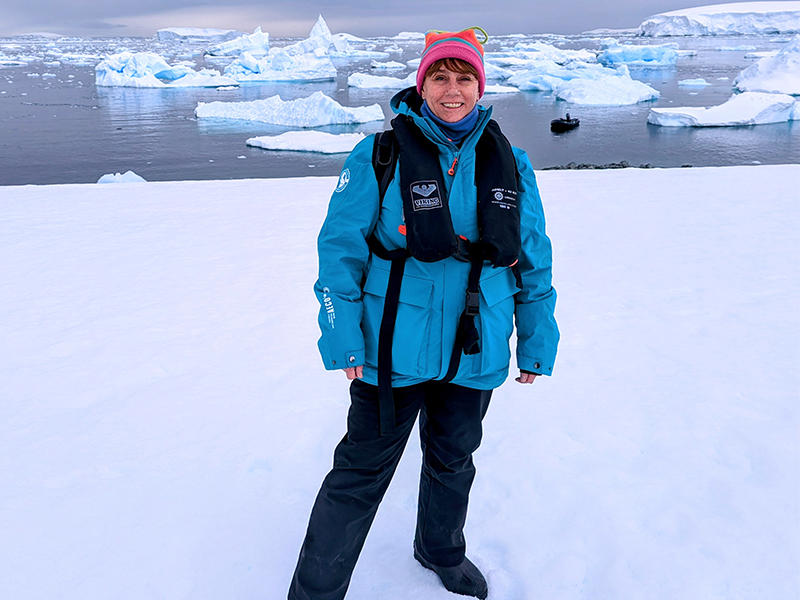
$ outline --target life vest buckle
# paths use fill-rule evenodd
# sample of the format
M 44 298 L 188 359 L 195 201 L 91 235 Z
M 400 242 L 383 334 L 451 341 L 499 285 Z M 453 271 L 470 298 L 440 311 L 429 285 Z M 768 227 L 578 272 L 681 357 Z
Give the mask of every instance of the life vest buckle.
M 476 316 L 479 314 L 480 300 L 480 292 L 467 290 L 466 297 L 465 314 L 469 316 Z

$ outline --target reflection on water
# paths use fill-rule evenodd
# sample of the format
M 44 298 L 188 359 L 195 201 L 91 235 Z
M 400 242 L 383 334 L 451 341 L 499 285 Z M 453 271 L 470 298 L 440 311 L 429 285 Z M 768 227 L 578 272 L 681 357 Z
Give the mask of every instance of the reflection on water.
M 94 182 L 105 173 L 133 170 L 149 180 L 253 178 L 338 174 L 346 156 L 267 151 L 246 146 L 247 137 L 279 134 L 290 128 L 259 123 L 217 119 L 196 119 L 193 112 L 198 102 L 259 100 L 277 94 L 287 101 L 321 91 L 346 106 L 359 106 L 380 103 L 387 118 L 384 122 L 318 128 L 331 133 L 376 132 L 389 126 L 391 91 L 347 88 L 347 76 L 354 71 L 369 72 L 369 61 L 335 61 L 340 73 L 336 81 L 315 83 L 247 84 L 233 90 L 107 88 L 94 86 L 94 66 L 102 55 L 127 49 L 156 51 L 172 60 L 194 60 L 199 67 L 222 69 L 228 59 L 203 60 L 200 48 L 145 39 L 76 40 L 72 43 L 15 39 L 0 41 L 0 50 L 11 44 L 21 45 L 20 53 L 39 58 L 22 65 L 0 69 L 0 184 Z M 675 67 L 664 69 L 631 69 L 631 75 L 660 91 L 659 100 L 621 107 L 578 106 L 555 100 L 549 92 L 528 92 L 485 96 L 481 103 L 494 106 L 494 114 L 513 143 L 527 150 L 535 169 L 576 162 L 601 164 L 624 161 L 634 165 L 672 166 L 797 163 L 800 159 L 800 126 L 797 122 L 738 128 L 665 128 L 646 124 L 650 107 L 713 106 L 725 102 L 732 94 L 732 81 L 752 60 L 743 58 L 747 51 L 718 51 L 720 46 L 756 46 L 758 51 L 779 49 L 773 37 L 741 38 L 680 38 L 680 48 L 697 50 L 697 56 L 682 57 Z M 549 131 L 549 121 L 568 112 L 581 119 L 581 127 L 559 136 Z M 391 59 L 405 62 L 419 55 L 419 41 L 375 40 L 378 50 L 387 45 L 403 45 L 407 50 Z M 564 47 L 599 48 L 599 39 L 565 38 Z M 680 87 L 677 81 L 702 77 L 712 85 L 701 88 Z M 500 38 L 493 50 L 520 41 Z M 636 43 L 653 44 L 659 40 L 632 40 Z M 404 77 L 410 69 L 392 76 Z

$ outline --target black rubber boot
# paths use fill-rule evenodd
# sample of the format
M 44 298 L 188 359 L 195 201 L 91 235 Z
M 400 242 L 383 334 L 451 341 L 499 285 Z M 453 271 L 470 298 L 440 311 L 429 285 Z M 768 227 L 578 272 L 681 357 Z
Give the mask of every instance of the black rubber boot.
M 447 590 L 453 593 L 478 598 L 482 600 L 487 599 L 488 589 L 487 583 L 482 573 L 466 556 L 460 565 L 449 567 L 443 567 L 435 565 L 427 561 L 415 550 L 413 555 L 421 565 L 437 574 Z

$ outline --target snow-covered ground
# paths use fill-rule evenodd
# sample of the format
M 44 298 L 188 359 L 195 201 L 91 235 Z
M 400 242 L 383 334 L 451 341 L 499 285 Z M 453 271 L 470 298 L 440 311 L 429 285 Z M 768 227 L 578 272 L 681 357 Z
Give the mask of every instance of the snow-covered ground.
M 3 598 L 17 600 L 284 599 L 311 505 L 345 425 L 348 384 L 340 372 L 324 372 L 316 351 L 315 240 L 335 178 L 5 187 L 0 205 L 0 574 Z M 554 376 L 524 387 L 510 381 L 496 391 L 486 421 L 467 529 L 469 554 L 488 576 L 491 600 L 645 599 L 652 600 L 791 599 L 800 596 L 800 466 L 798 389 L 800 385 L 800 165 L 700 169 L 544 172 L 538 174 L 553 243 L 562 341 Z M 453 598 L 411 555 L 419 462 L 417 444 L 412 441 L 380 511 L 353 579 L 348 600 L 443 600 Z
M 745 2 L 709 5 L 662 13 L 649 17 L 638 27 L 638 34 L 646 36 L 749 35 L 800 33 L 800 1 L 765 1 L 763 2 Z

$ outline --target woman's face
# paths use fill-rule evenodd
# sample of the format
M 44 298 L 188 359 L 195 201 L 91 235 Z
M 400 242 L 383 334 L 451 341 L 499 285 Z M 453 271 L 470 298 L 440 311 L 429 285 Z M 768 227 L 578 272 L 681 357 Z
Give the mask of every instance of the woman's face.
M 422 88 L 422 97 L 434 115 L 446 122 L 451 123 L 457 122 L 467 116 L 477 104 L 479 97 L 479 82 L 475 76 L 467 73 L 457 73 L 443 66 L 434 72 L 430 71 L 426 74 Z

